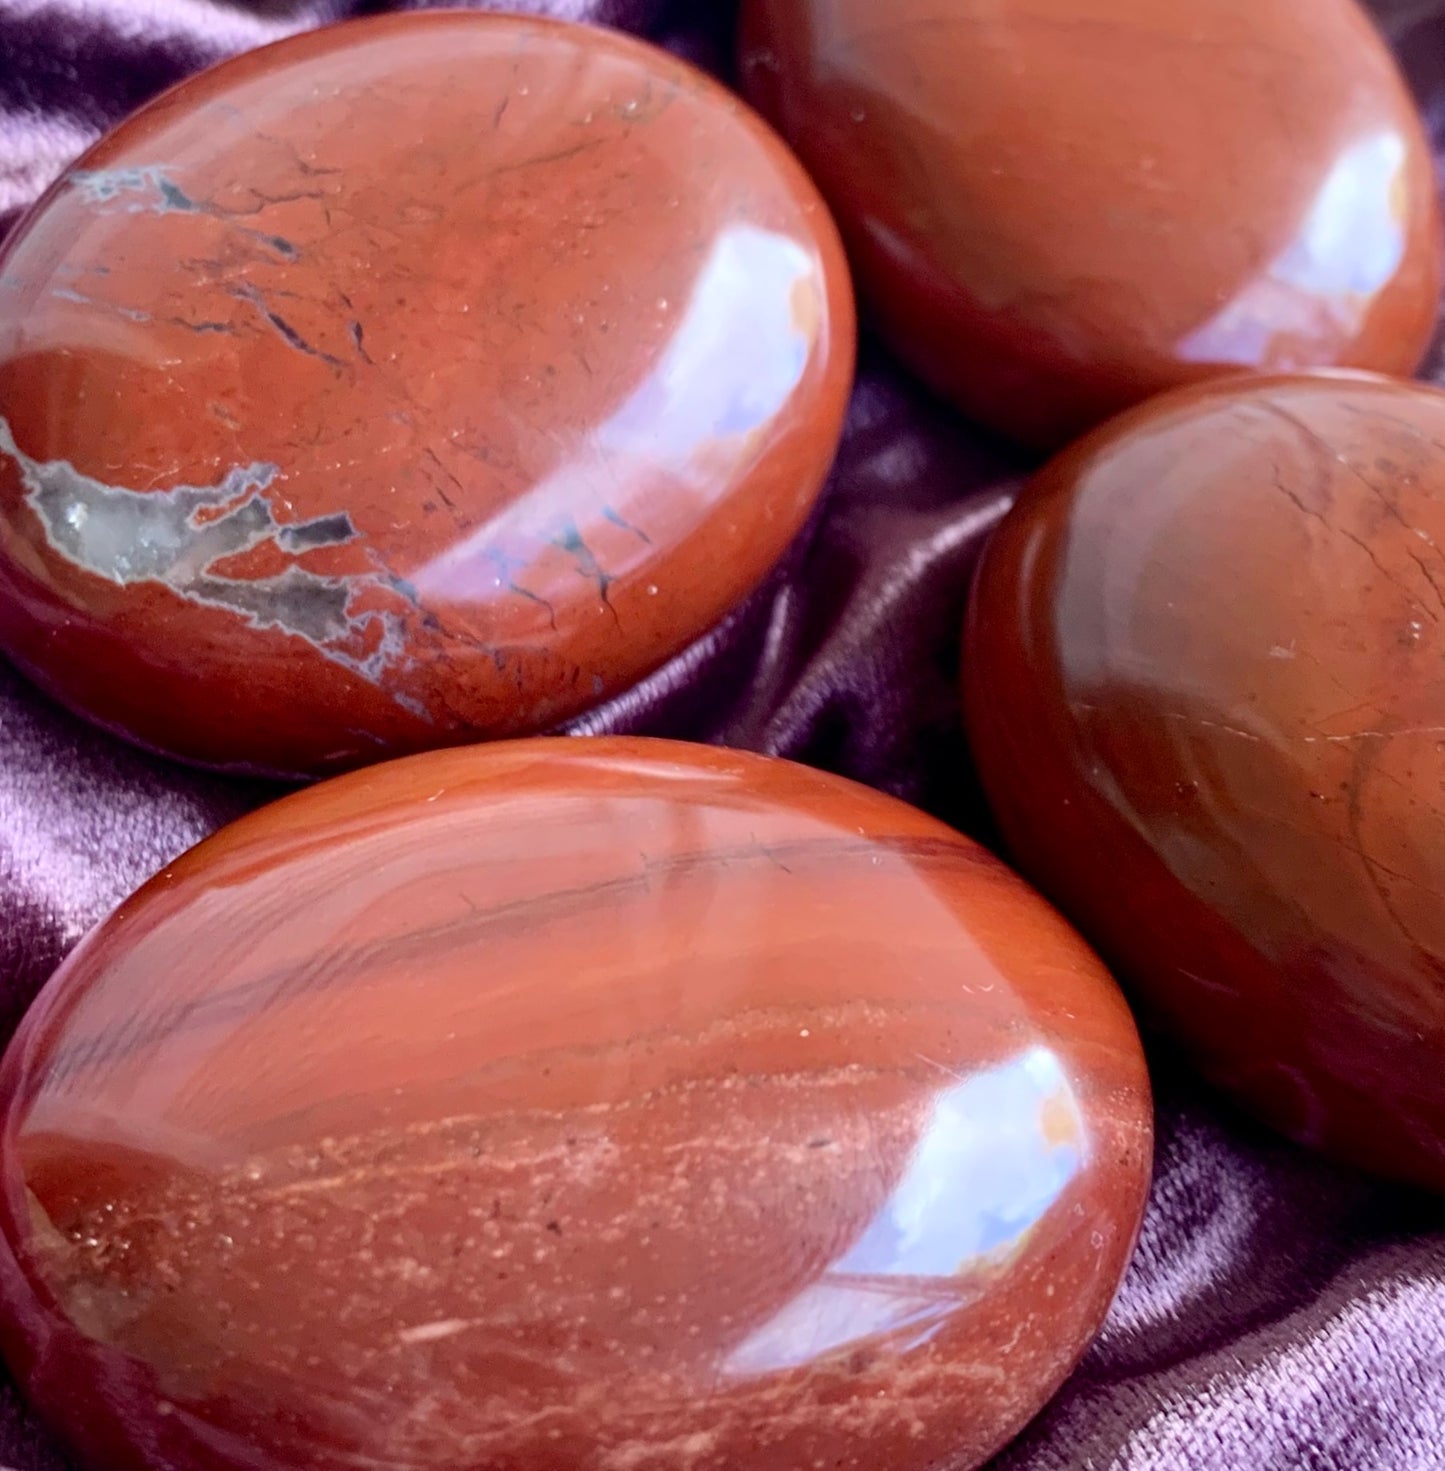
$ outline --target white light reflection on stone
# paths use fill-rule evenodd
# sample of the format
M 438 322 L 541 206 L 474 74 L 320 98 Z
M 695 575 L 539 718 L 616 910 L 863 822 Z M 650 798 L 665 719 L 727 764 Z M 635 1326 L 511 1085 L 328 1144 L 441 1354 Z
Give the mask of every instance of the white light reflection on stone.
M 1034 1048 L 1001 1065 L 963 1079 L 936 1098 L 926 1128 L 896 1188 L 859 1238 L 813 1283 L 745 1339 L 727 1358 L 723 1371 L 740 1377 L 808 1364 L 822 1356 L 883 1334 L 892 1337 L 891 1348 L 902 1352 L 926 1340 L 978 1290 L 970 1274 L 1007 1259 L 1075 1177 L 1087 1156 L 1081 1112 L 1058 1057 L 1044 1048 Z
M 1296 337 L 1303 345 L 1354 333 L 1373 299 L 1399 268 L 1405 251 L 1404 199 L 1405 142 L 1397 133 L 1384 133 L 1361 140 L 1341 156 L 1324 182 L 1300 231 L 1262 276 L 1244 286 L 1217 315 L 1178 344 L 1177 354 L 1186 361 L 1254 364 L 1270 358 L 1271 344 Z
M 814 258 L 791 237 L 750 226 L 736 226 L 719 236 L 655 362 L 625 400 L 555 468 L 411 579 L 422 595 L 442 598 L 474 594 L 477 560 L 499 545 L 536 545 L 572 525 L 584 525 L 603 510 L 634 525 L 655 525 L 657 491 L 693 490 L 700 501 L 712 493 L 727 467 L 745 462 L 758 451 L 754 438 L 772 424 L 803 377 L 824 313 Z M 636 557 L 644 559 L 650 550 L 639 541 Z M 528 584 L 532 593 L 545 594 L 543 586 Z

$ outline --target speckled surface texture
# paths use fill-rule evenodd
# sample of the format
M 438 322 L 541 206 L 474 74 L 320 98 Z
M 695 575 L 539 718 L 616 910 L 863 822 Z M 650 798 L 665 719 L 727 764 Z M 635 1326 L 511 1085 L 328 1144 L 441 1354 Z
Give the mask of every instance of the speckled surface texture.
M 1161 1136 L 1157 1180 L 1135 1264 L 1100 1340 L 1061 1395 L 998 1464 L 1014 1471 L 1438 1471 L 1445 1434 L 1445 1207 L 1322 1165 L 1242 1123 L 1155 1046 Z M 712 738 L 795 755 L 913 798 L 965 822 L 977 811 L 958 743 L 955 659 L 966 582 L 981 540 L 1009 500 L 1025 464 L 951 420 L 869 346 L 818 536 L 754 602 L 658 677 L 589 721 L 589 727 Z M 6 1026 L 85 928 L 192 842 L 269 794 L 256 786 L 196 777 L 95 736 L 7 672 L 0 676 L 0 957 Z M 250 11 L 170 0 L 4 0 L 0 5 L 0 209 L 12 214 L 111 120 L 198 65 L 322 18 L 321 9 Z M 722 65 L 731 52 L 732 7 L 699 0 L 579 4 L 539 8 L 640 28 L 689 55 Z M 1426 107 L 1438 158 L 1445 129 L 1445 8 L 1435 0 L 1397 0 L 1379 7 Z M 0 1463 L 20 1471 L 53 1471 L 62 1463 L 10 1392 L 0 1403 Z
M 1136 1027 L 1115 981 L 1067 923 L 987 850 L 911 806 L 814 768 L 692 743 L 592 737 L 483 745 L 391 763 L 301 792 L 234 825 L 163 872 L 72 957 L 30 1016 L 2 1071 L 0 1340 L 31 1394 L 97 1471 L 324 1471 L 362 1457 L 376 1471 L 763 1471 L 973 1468 L 1034 1416 L 1094 1336 L 1134 1246 L 1149 1178 L 1153 1111 Z

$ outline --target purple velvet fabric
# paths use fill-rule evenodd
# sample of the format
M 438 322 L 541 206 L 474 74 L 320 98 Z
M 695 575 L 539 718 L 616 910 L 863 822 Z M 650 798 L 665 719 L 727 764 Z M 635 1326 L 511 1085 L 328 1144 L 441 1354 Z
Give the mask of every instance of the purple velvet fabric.
M 998 1464 L 1012 1471 L 1375 1471 L 1436 1471 L 1445 1466 L 1445 1205 L 1335 1170 L 1265 1136 L 1197 1087 L 1160 1044 L 1151 1046 L 1161 1116 L 1157 1177 L 1138 1256 L 1102 1336 L 1064 1391 Z M 722 627 L 641 687 L 580 723 L 579 729 L 637 731 L 749 746 L 830 767 L 909 798 L 975 831 L 983 821 L 956 718 L 957 630 L 970 572 L 983 538 L 1006 507 L 1028 463 L 935 405 L 868 344 L 839 465 L 817 523 L 767 587 Z M 194 841 L 271 794 L 267 788 L 195 774 L 125 748 L 61 713 L 0 664 L 0 1037 L 74 941 L 136 885 Z M 198 66 L 304 27 L 382 6 L 363 0 L 252 0 L 244 9 L 201 0 L 0 0 L 0 231 L 108 124 Z M 734 6 L 725 0 L 528 0 L 511 7 L 631 27 L 726 73 Z M 1376 0 L 1375 10 L 1400 52 L 1445 153 L 1445 0 Z M 0 1471 L 50 1471 L 64 1464 L 7 1385 L 0 1383 Z

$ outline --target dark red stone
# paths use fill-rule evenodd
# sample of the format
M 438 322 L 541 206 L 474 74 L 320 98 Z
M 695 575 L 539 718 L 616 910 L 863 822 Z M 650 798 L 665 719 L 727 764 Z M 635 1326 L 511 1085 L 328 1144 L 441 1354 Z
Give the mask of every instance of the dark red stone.
M 175 89 L 118 128 L 58 184 L 0 257 L 0 647 L 67 704 L 143 744 L 211 766 L 312 775 L 416 749 L 548 728 L 635 682 L 708 629 L 758 584 L 808 517 L 835 450 L 851 378 L 855 324 L 842 247 L 813 187 L 779 141 L 726 91 L 683 62 L 617 33 L 510 16 L 455 13 L 393 16 L 322 30 L 235 59 Z
M 19 1381 L 92 1471 L 705 1471 L 919 1471 L 976 1466 L 1039 1409 L 1094 1335 L 1125 1266 L 1143 1207 L 1152 1134 L 1147 1079 L 1131 1018 L 1113 981 L 1066 923 L 991 855 L 929 817 L 842 779 L 753 756 L 652 741 L 502 742 L 390 764 L 306 790 L 227 829 L 164 871 L 73 953 L 32 1010 L 0 1070 L 0 1337 Z
M 1326 376 L 1235 381 L 1165 396 L 1097 432 L 1042 471 L 989 546 L 974 590 L 964 660 L 973 749 L 1013 856 L 1100 948 L 1156 1021 L 1173 1032 L 1209 1076 L 1290 1135 L 1372 1169 L 1445 1189 L 1445 591 L 1445 393 L 1382 379 Z
M 1414 104 L 1388 51 L 1355 0 L 745 0 L 742 57 L 744 86 L 795 145 L 837 211 L 874 318 L 895 349 L 928 382 L 982 422 L 1051 446 L 1159 390 L 1236 367 L 1279 370 L 1341 365 L 1407 375 L 1417 366 L 1433 331 L 1441 286 L 1440 230 L 1433 163 Z

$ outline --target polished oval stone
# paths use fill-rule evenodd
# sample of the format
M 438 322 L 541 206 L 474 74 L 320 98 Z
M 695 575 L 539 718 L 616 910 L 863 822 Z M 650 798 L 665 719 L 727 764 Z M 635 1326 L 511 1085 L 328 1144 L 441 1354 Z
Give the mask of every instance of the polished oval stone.
M 150 747 L 213 766 L 286 775 L 316 774 L 422 748 L 547 729 L 635 682 L 711 627 L 759 583 L 807 519 L 834 454 L 852 374 L 854 320 L 846 264 L 830 218 L 798 164 L 757 118 L 693 67 L 620 34 L 517 16 L 399 15 L 322 30 L 240 57 L 173 90 L 119 128 L 66 175 L 0 257 L 0 647 L 70 706 Z
M 1445 394 L 1367 376 L 1253 378 L 1187 389 L 1131 412 L 1055 460 L 1032 483 L 987 550 L 972 599 L 964 663 L 972 748 L 1014 857 L 1100 948 L 1155 1021 L 1172 1031 L 1207 1074 L 1290 1135 L 1367 1167 L 1445 1189 L 1445 699 Z
M 93 1471 L 324 1471 L 360 1463 L 377 1471 L 795 1471 L 971 1468 L 1024 1424 L 1056 1387 L 1097 1328 L 1127 1260 L 1143 1206 L 1152 1134 L 1147 1079 L 1132 1020 L 1110 976 L 1062 919 L 984 849 L 898 801 L 807 768 L 706 748 L 633 740 L 549 740 L 429 754 L 331 781 L 248 817 L 180 859 L 87 939 L 42 993 L 0 1071 L 0 1338 L 24 1388 Z
M 1420 123 L 1394 62 L 1354 0 L 877 0 L 745 0 L 742 63 L 746 89 L 792 140 L 837 211 L 875 319 L 898 353 L 935 388 L 979 420 L 1029 441 L 1053 445 L 1155 392 L 1234 367 L 1281 371 L 1338 365 L 1406 375 L 1416 367 L 1433 329 L 1442 280 L 1435 175 Z

